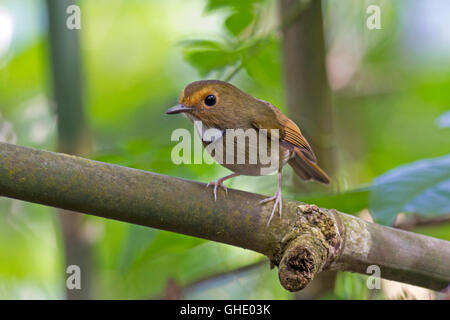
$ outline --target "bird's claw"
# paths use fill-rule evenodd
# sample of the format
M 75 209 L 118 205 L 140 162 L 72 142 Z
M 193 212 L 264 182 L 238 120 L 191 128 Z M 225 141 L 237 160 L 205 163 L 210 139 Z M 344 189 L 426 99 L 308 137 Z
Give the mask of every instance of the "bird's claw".
M 227 188 L 220 179 L 217 179 L 217 180 L 210 182 L 206 185 L 206 189 L 207 188 L 211 185 L 214 185 L 213 192 L 215 202 L 217 199 L 217 191 L 218 187 L 220 187 L 225 190 L 226 195 L 228 192 Z
M 267 223 L 267 225 L 268 227 L 270 223 L 273 217 L 273 216 L 278 204 L 279 210 L 279 214 L 281 219 L 282 213 L 282 196 L 281 192 L 277 192 L 274 196 L 264 199 L 258 202 L 258 204 L 263 204 L 272 201 L 276 200 L 275 201 L 270 217 Z

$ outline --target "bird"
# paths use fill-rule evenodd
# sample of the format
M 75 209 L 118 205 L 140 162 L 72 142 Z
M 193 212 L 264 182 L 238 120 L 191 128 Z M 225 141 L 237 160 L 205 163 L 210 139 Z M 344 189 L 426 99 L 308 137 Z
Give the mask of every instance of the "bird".
M 211 182 L 207 186 L 213 185 L 213 195 L 216 202 L 218 187 L 227 191 L 224 181 L 240 175 L 255 176 L 278 172 L 278 189 L 274 196 L 261 200 L 259 204 L 275 201 L 267 225 L 271 222 L 277 207 L 281 219 L 282 211 L 282 168 L 289 163 L 296 175 L 305 180 L 313 180 L 326 184 L 330 184 L 330 177 L 317 165 L 317 158 L 308 142 L 297 125 L 277 108 L 270 103 L 246 93 L 230 83 L 219 80 L 200 80 L 188 84 L 181 93 L 179 103 L 166 111 L 168 115 L 184 113 L 196 126 L 201 139 L 204 146 L 215 160 L 233 173 Z M 264 151 L 270 153 L 271 148 L 276 150 L 274 160 L 269 164 L 263 160 Z M 217 147 L 226 145 L 222 150 Z M 215 134 L 205 134 L 209 131 Z

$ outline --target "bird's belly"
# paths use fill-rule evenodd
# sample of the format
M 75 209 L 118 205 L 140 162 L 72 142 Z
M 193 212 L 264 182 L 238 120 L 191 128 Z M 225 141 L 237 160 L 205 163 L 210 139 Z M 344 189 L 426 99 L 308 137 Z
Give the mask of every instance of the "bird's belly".
M 291 151 L 277 144 L 272 145 L 272 141 L 266 137 L 261 137 L 257 136 L 250 144 L 248 140 L 236 138 L 232 139 L 224 133 L 223 137 L 211 143 L 205 145 L 206 149 L 217 162 L 233 172 L 244 175 L 257 176 L 269 174 L 275 172 L 281 167 L 285 165 L 291 156 Z M 259 140 L 265 139 L 266 143 Z

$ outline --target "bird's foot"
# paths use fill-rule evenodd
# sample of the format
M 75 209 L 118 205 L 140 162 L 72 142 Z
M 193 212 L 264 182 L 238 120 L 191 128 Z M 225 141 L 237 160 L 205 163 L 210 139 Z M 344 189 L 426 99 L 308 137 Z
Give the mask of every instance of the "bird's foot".
M 267 223 L 267 225 L 268 227 L 270 223 L 273 217 L 273 216 L 278 204 L 279 210 L 279 214 L 281 219 L 282 213 L 282 197 L 281 190 L 279 190 L 274 196 L 264 199 L 257 204 L 264 204 L 268 202 L 275 201 L 270 217 Z
M 221 187 L 227 194 L 227 187 L 223 184 L 223 180 L 221 179 L 217 179 L 217 180 L 210 182 L 206 185 L 207 189 L 210 185 L 214 185 L 213 192 L 215 202 L 217 199 L 217 191 L 218 187 Z

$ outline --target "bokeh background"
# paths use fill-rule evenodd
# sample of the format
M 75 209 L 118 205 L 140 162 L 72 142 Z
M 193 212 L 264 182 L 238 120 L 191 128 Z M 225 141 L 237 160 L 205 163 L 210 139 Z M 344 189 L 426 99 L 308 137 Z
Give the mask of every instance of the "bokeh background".
M 84 0 L 75 2 L 81 9 L 81 28 L 71 42 L 80 44 L 59 48 L 68 60 L 53 61 L 50 37 L 51 0 L 0 0 L 0 140 L 36 148 L 80 154 L 92 159 L 204 182 L 208 182 L 229 172 L 218 165 L 175 165 L 169 160 L 174 143 L 169 138 L 175 128 L 188 128 L 193 132 L 192 124 L 183 117 L 165 116 L 164 111 L 175 104 L 182 89 L 189 82 L 201 79 L 226 79 L 253 95 L 271 102 L 286 112 L 286 72 L 290 71 L 284 66 L 282 22 L 278 0 L 227 1 L 217 0 Z M 332 133 L 334 166 L 332 190 L 307 190 L 293 183 L 291 170 L 285 170 L 285 197 L 314 203 L 435 237 L 450 240 L 450 160 L 450 3 L 445 0 L 370 1 L 324 0 L 322 4 L 326 69 L 331 96 L 333 127 Z M 125 299 L 185 298 L 198 299 L 276 299 L 314 298 L 355 299 L 408 298 L 409 293 L 385 281 L 382 290 L 367 290 L 365 276 L 345 273 L 329 274 L 312 290 L 297 295 L 287 292 L 280 286 L 276 269 L 270 270 L 265 258 L 251 251 L 172 233 L 89 216 L 58 215 L 56 209 L 9 199 L 0 198 L 0 299 L 62 299 L 66 298 Z M 81 247 L 82 293 L 66 291 L 66 259 L 71 247 Z M 229 187 L 267 194 L 275 192 L 276 177 L 237 177 L 228 183 Z M 63 90 L 66 98 L 79 102 L 73 105 L 82 118 L 62 116 L 55 102 L 56 90 Z M 373 3 L 381 8 L 381 30 L 370 30 L 366 27 L 367 7 Z M 78 60 L 81 67 L 61 75 L 58 64 L 67 64 Z M 58 73 L 74 86 L 58 87 L 53 80 Z M 67 221 L 76 223 L 74 236 L 63 226 Z M 74 131 L 78 134 L 73 146 L 69 137 Z M 383 203 L 388 197 L 391 210 L 385 210 Z M 434 297 L 432 292 L 422 292 L 422 297 Z M 412 201 L 406 200 L 412 194 L 421 194 Z M 416 180 L 394 179 L 398 175 Z M 390 184 L 398 193 L 388 192 Z

